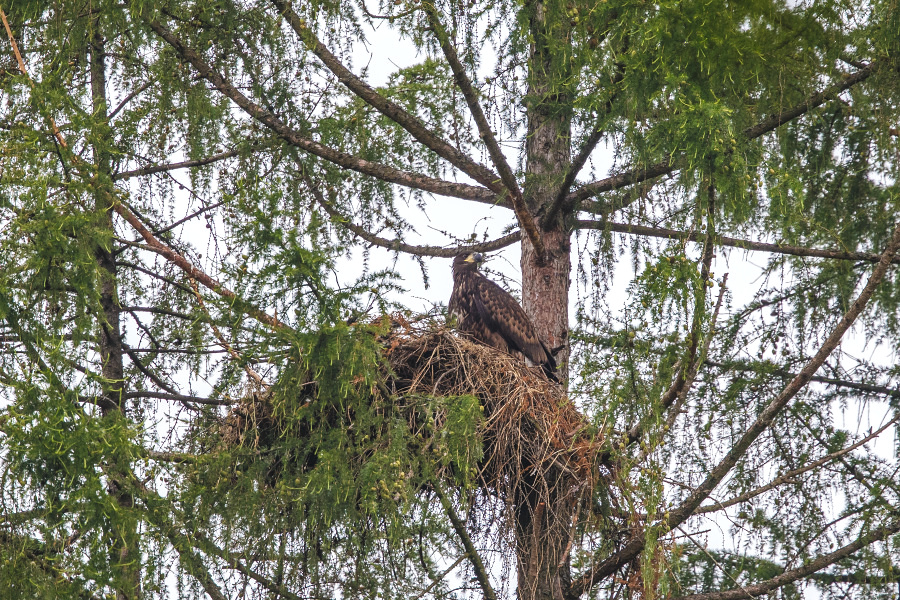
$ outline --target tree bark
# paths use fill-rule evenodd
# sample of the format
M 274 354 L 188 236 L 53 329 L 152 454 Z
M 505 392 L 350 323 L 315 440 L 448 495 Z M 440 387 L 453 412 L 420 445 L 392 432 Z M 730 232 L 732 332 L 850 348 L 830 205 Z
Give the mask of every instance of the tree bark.
M 103 402 L 101 412 L 103 419 L 125 419 L 124 367 L 115 257 L 112 251 L 101 243 L 95 244 L 94 255 L 97 262 L 100 292 L 99 349 L 101 364 Z M 141 569 L 136 520 L 129 514 L 134 505 L 134 497 L 123 488 L 124 476 L 130 469 L 125 456 L 116 456 L 106 470 L 108 480 L 107 491 L 122 509 L 119 531 L 112 532 L 112 545 L 110 549 L 110 561 L 115 574 L 116 600 L 137 600 L 141 595 Z M 90 79 L 93 115 L 95 120 L 92 152 L 96 168 L 94 208 L 102 227 L 113 233 L 112 207 L 109 201 L 110 195 L 102 192 L 112 186 L 111 156 L 107 146 L 111 141 L 106 90 L 105 40 L 98 30 L 99 23 L 94 20 L 94 32 L 90 49 Z
M 564 41 L 572 32 L 568 20 L 550 18 L 542 1 L 528 4 L 533 41 L 530 50 L 527 109 L 526 169 L 523 193 L 527 207 L 532 215 L 540 215 L 556 195 L 571 161 L 571 109 L 566 107 L 568 64 Z M 516 534 L 518 569 L 518 599 L 523 600 L 562 600 L 567 597 L 571 577 L 568 554 L 574 504 L 571 493 L 574 482 L 554 468 L 543 471 L 539 467 L 533 476 L 522 482 L 517 492 L 516 507 Z M 543 224 L 544 256 L 539 256 L 528 237 L 523 236 L 521 260 L 523 307 L 533 322 L 540 338 L 556 356 L 561 381 L 567 382 L 568 342 L 568 312 L 570 277 L 570 242 L 564 215 L 559 215 L 553 222 Z

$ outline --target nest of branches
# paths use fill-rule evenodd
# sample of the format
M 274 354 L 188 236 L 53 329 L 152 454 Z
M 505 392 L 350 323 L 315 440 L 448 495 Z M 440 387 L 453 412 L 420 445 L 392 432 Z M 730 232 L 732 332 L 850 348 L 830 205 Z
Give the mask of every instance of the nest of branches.
M 485 419 L 480 432 L 484 445 L 484 459 L 480 466 L 479 480 L 482 486 L 498 491 L 506 491 L 526 480 L 540 479 L 543 472 L 553 471 L 552 480 L 562 478 L 589 484 L 596 471 L 594 464 L 599 441 L 589 435 L 586 421 L 569 400 L 563 388 L 546 377 L 541 368 L 527 366 L 521 360 L 445 329 L 419 331 L 408 329 L 394 335 L 384 350 L 391 369 L 389 384 L 394 395 L 421 394 L 448 396 L 475 395 L 484 407 Z
M 484 416 L 478 433 L 483 441 L 483 457 L 478 467 L 477 486 L 507 508 L 526 501 L 533 507 L 543 502 L 550 506 L 562 501 L 571 506 L 590 488 L 598 474 L 596 462 L 602 440 L 591 433 L 587 422 L 571 402 L 560 385 L 548 379 L 540 367 L 529 367 L 519 359 L 482 344 L 443 327 L 413 325 L 395 317 L 391 333 L 381 338 L 383 383 L 372 390 L 379 402 L 387 401 L 401 407 L 410 425 L 421 422 L 421 415 L 414 414 L 420 404 L 404 401 L 408 398 L 475 396 L 481 404 Z M 247 395 L 227 416 L 221 434 L 225 446 L 266 446 L 285 432 L 265 392 L 258 390 Z M 305 394 L 316 394 L 316 382 L 311 380 L 301 386 Z

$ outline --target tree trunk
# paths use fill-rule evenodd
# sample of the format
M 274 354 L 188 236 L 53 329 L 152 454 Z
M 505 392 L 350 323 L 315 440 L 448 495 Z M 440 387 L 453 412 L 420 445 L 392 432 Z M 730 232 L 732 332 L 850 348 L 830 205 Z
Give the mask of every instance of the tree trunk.
M 93 250 L 97 262 L 100 288 L 99 347 L 101 362 L 103 404 L 101 410 L 104 419 L 125 418 L 123 347 L 121 332 L 115 258 L 112 250 L 98 243 Z M 124 456 L 118 456 L 107 466 L 108 492 L 123 509 L 118 522 L 119 530 L 112 532 L 112 546 L 110 550 L 110 561 L 116 573 L 115 582 L 117 600 L 137 600 L 140 596 L 141 569 L 136 520 L 129 514 L 134 505 L 134 498 L 122 485 L 130 469 Z M 95 184 L 95 210 L 104 228 L 113 233 L 112 209 L 107 191 L 112 189 L 110 154 L 107 145 L 111 143 L 106 94 L 105 41 L 98 31 L 99 23 L 94 21 L 95 30 L 90 50 L 90 80 L 93 114 L 95 118 L 93 148 L 97 177 Z
M 568 21 L 548 18 L 543 1 L 529 4 L 533 41 L 530 52 L 528 88 L 528 128 L 526 144 L 526 176 L 523 194 L 531 214 L 540 215 L 554 197 L 571 161 L 571 109 L 565 106 L 568 66 L 567 53 L 563 50 L 570 28 Z M 563 600 L 567 595 L 571 577 L 568 553 L 573 507 L 570 493 L 573 483 L 554 467 L 544 472 L 540 470 L 517 489 L 516 532 L 518 571 L 518 597 L 522 600 Z M 555 353 L 561 381 L 568 380 L 568 315 L 570 264 L 570 240 L 562 219 L 545 225 L 543 236 L 546 254 L 539 258 L 528 238 L 523 238 L 521 260 L 523 306 L 543 342 Z

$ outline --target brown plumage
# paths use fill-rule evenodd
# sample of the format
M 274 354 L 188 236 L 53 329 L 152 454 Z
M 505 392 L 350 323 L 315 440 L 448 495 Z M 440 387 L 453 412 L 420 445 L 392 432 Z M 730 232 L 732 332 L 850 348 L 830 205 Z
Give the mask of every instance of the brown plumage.
M 523 309 L 511 295 L 498 285 L 480 274 L 477 269 L 483 258 L 480 253 L 465 253 L 457 256 L 453 262 L 453 272 L 454 284 L 448 307 L 450 313 L 456 320 L 456 325 L 459 330 L 490 346 L 519 357 L 534 365 L 540 365 L 551 380 L 558 381 L 555 359 L 537 335 L 533 325 Z

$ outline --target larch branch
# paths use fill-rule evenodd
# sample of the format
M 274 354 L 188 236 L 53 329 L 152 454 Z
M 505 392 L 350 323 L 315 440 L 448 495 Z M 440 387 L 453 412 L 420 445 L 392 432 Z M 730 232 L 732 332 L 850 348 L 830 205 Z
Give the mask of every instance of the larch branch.
M 145 398 L 166 400 L 216 406 L 229 406 L 235 404 L 233 401 L 208 398 L 179 394 L 145 391 L 136 391 L 125 393 L 125 399 L 140 398 Z
M 265 588 L 281 597 L 287 598 L 290 600 L 305 600 L 288 589 L 251 569 L 234 557 L 226 550 L 220 548 L 206 537 L 206 536 L 199 532 L 194 535 L 200 544 L 200 548 L 204 553 L 217 557 L 225 562 L 229 568 L 237 571 L 249 578 L 254 580 Z
M 348 218 L 342 215 L 327 201 L 319 188 L 305 172 L 301 170 L 301 175 L 305 184 L 321 208 L 331 217 L 333 221 L 369 243 L 397 252 L 402 252 L 419 256 L 425 256 L 451 258 L 463 251 L 469 251 L 488 252 L 498 250 L 514 243 L 522 238 L 519 230 L 492 241 L 464 246 L 446 247 L 423 245 L 413 245 L 405 243 L 398 239 L 392 240 L 377 236 L 364 228 L 351 222 Z
M 553 222 L 557 214 L 567 202 L 570 189 L 592 153 L 603 136 L 604 131 L 601 127 L 601 123 L 610 113 L 617 94 L 613 92 L 605 104 L 602 114 L 598 116 L 590 134 L 571 163 L 566 173 L 555 198 L 543 218 L 543 222 L 546 226 Z M 624 67 L 623 63 L 617 63 L 617 71 L 611 82 L 611 86 L 616 87 L 624 78 Z
M 900 420 L 900 415 L 897 415 L 877 430 L 853 444 L 842 449 L 831 453 L 802 467 L 788 471 L 777 477 L 769 483 L 724 501 L 717 501 L 713 504 L 701 506 L 696 510 L 695 514 L 702 514 L 719 511 L 747 501 L 781 485 L 789 482 L 796 477 L 839 458 L 875 439 L 882 433 Z
M 851 555 L 855 552 L 873 543 L 884 539 L 900 530 L 900 518 L 893 514 L 893 519 L 887 524 L 861 536 L 852 542 L 830 553 L 819 557 L 798 568 L 787 571 L 775 577 L 759 583 L 747 585 L 740 588 L 710 593 L 689 595 L 680 597 L 674 600 L 742 600 L 747 597 L 748 592 L 753 597 L 760 596 L 798 580 L 811 575 Z
M 457 514 L 449 499 L 441 489 L 439 484 L 435 483 L 433 488 L 453 527 L 461 541 L 474 570 L 475 574 L 486 600 L 497 600 L 497 596 L 489 580 L 486 568 L 466 529 L 465 524 Z
M 115 174 L 111 177 L 114 181 L 118 181 L 141 176 L 181 169 L 208 165 L 223 160 L 239 155 L 242 150 L 234 149 L 233 150 L 221 152 L 201 159 L 190 160 L 174 163 L 151 165 L 143 168 L 127 171 Z
M 476 162 L 455 147 L 445 141 L 436 133 L 430 130 L 416 117 L 380 94 L 346 68 L 334 54 L 318 39 L 314 32 L 292 8 L 290 3 L 283 0 L 271 0 L 274 6 L 297 35 L 307 46 L 338 79 L 347 88 L 365 102 L 409 132 L 415 139 L 476 181 L 498 194 L 503 192 L 502 186 L 498 185 L 498 177 L 486 167 Z
M 798 104 L 779 113 L 773 115 L 742 131 L 744 139 L 751 140 L 757 138 L 837 97 L 840 93 L 869 78 L 882 65 L 878 60 L 856 72 L 845 77 L 841 81 L 830 86 L 824 90 L 813 94 Z M 679 161 L 670 157 L 643 169 L 632 169 L 604 179 L 589 183 L 568 195 L 566 200 L 568 204 L 573 204 L 596 194 L 617 189 L 655 177 L 673 172 L 678 168 Z
M 162 256 L 178 267 L 190 277 L 224 298 L 231 301 L 233 306 L 260 321 L 278 329 L 291 329 L 286 324 L 266 313 L 261 309 L 238 297 L 235 293 L 201 270 L 190 263 L 185 257 L 161 242 L 120 202 L 113 203 L 113 209 L 135 229 L 146 242 L 148 249 Z
M 851 381 L 842 379 L 820 376 L 812 376 L 811 381 L 833 386 L 853 389 L 869 393 L 885 395 L 897 398 L 900 398 L 900 389 L 884 386 Z M 706 365 L 726 369 L 732 369 L 742 371 L 751 371 L 755 370 L 751 365 L 738 362 L 733 362 L 725 363 L 714 361 L 707 361 Z M 778 375 L 791 378 L 797 375 L 785 370 L 777 369 L 771 373 Z
M 194 50 L 188 46 L 159 22 L 148 20 L 148 25 L 184 59 L 196 69 L 199 75 L 208 81 L 220 92 L 234 102 L 250 116 L 266 126 L 289 144 L 343 168 L 351 170 L 391 183 L 436 194 L 491 204 L 507 204 L 493 192 L 482 187 L 436 179 L 417 173 L 404 171 L 388 165 L 372 162 L 348 153 L 337 150 L 305 137 L 282 121 L 274 114 L 250 100 L 222 75 L 216 71 Z
M 681 505 L 669 512 L 665 525 L 670 529 L 677 527 L 691 517 L 699 507 L 746 453 L 760 435 L 764 432 L 793 397 L 809 383 L 814 374 L 839 344 L 843 336 L 864 309 L 889 268 L 900 244 L 900 224 L 894 230 L 888 244 L 865 286 L 815 355 L 800 372 L 768 405 L 700 485 L 687 498 Z M 614 555 L 591 567 L 574 581 L 572 587 L 576 595 L 581 595 L 631 561 L 642 551 L 645 545 L 645 538 L 639 534 L 631 539 Z
M 476 92 L 460 60 L 448 33 L 444 28 L 434 4 L 429 0 L 422 5 L 446 59 L 454 75 L 455 81 L 465 100 L 493 163 L 498 171 L 503 185 L 510 196 L 515 214 L 522 230 L 526 233 L 541 260 L 545 254 L 543 240 L 534 218 L 527 206 L 513 172 L 500 147 L 478 100 Z
M 860 261 L 877 263 L 882 255 L 875 253 L 810 248 L 785 244 L 757 242 L 724 236 L 719 236 L 715 238 L 716 245 L 733 247 L 746 250 L 759 251 L 805 257 Z M 583 229 L 606 230 L 613 232 L 667 239 L 684 240 L 701 243 L 707 238 L 707 234 L 700 232 L 688 232 L 671 229 L 619 223 L 597 220 L 577 220 L 575 229 Z M 900 263 L 900 257 L 896 256 L 891 260 L 895 263 Z

